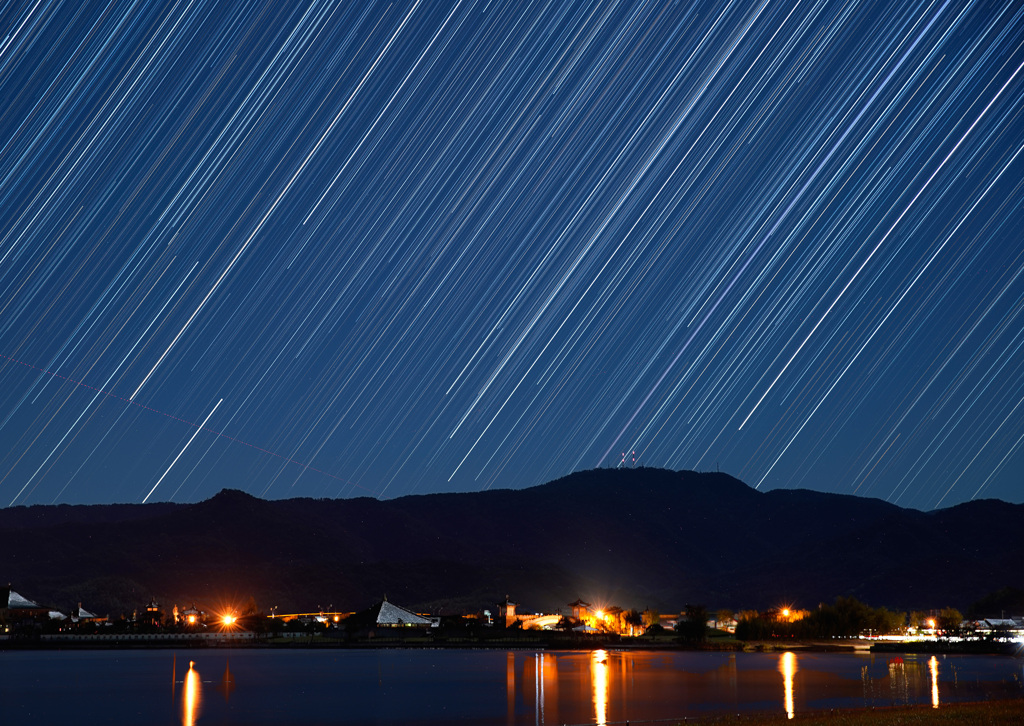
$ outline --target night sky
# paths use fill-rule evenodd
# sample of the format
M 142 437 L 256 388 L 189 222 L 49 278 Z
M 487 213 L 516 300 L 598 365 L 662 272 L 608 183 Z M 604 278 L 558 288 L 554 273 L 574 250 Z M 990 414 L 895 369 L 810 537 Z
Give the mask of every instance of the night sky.
M 265 498 L 373 496 L 533 486 L 581 469 L 626 465 L 727 471 L 761 490 L 796 487 L 874 497 L 923 510 L 979 498 L 1024 499 L 1024 4 L 1012 2 L 395 2 L 263 1 L 69 2 L 30 0 L 0 6 L 0 505 L 201 500 L 228 486 Z

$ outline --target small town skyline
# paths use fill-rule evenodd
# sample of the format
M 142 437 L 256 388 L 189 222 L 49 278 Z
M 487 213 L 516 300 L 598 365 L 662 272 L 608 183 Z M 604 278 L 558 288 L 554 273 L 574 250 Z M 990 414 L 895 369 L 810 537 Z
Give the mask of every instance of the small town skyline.
M 16 642 L 56 636 L 146 636 L 205 635 L 212 638 L 250 633 L 250 637 L 289 634 L 324 635 L 333 630 L 389 628 L 433 630 L 443 626 L 525 632 L 558 632 L 600 637 L 640 638 L 668 632 L 678 633 L 681 642 L 694 646 L 708 640 L 708 633 L 727 634 L 741 640 L 770 641 L 801 637 L 804 641 L 838 637 L 902 642 L 933 641 L 944 639 L 1013 641 L 1024 647 L 1024 614 L 981 615 L 982 601 L 972 607 L 972 618 L 949 606 L 908 613 L 873 607 L 848 597 L 811 609 L 785 604 L 765 610 L 710 609 L 703 605 L 686 605 L 680 612 L 663 612 L 653 609 L 626 609 L 614 604 L 593 604 L 578 598 L 554 612 L 530 612 L 507 596 L 503 601 L 463 613 L 430 613 L 411 610 L 384 597 L 362 611 L 337 611 L 328 606 L 301 612 L 277 612 L 277 608 L 261 609 L 251 596 L 246 603 L 226 603 L 213 607 L 196 605 L 163 607 L 154 599 L 129 613 L 97 614 L 83 608 L 81 601 L 69 612 L 35 602 L 9 586 L 0 591 L 0 634 Z M 1002 592 L 1003 602 L 1024 602 L 1024 591 Z

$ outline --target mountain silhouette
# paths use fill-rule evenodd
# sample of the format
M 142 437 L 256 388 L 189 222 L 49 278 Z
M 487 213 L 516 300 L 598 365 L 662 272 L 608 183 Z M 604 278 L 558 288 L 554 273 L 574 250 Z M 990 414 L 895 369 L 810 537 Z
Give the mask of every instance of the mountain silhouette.
M 677 612 L 690 602 L 717 608 L 764 608 L 782 604 L 811 608 L 849 594 L 871 605 L 902 609 L 964 608 L 988 593 L 1019 583 L 1019 564 L 1024 554 L 1024 506 L 987 499 L 929 512 L 901 508 L 880 500 L 802 490 L 759 492 L 727 474 L 636 468 L 585 470 L 530 489 L 408 496 L 382 502 L 371 498 L 262 500 L 235 489 L 194 504 L 34 506 L 0 509 L 1 578 L 32 599 L 59 607 L 78 602 L 106 612 L 132 611 L 155 597 L 166 609 L 195 601 L 216 608 L 255 599 L 263 611 L 360 610 L 386 594 L 393 602 L 438 612 L 476 611 L 510 596 L 528 610 L 553 611 L 580 597 L 590 602 Z

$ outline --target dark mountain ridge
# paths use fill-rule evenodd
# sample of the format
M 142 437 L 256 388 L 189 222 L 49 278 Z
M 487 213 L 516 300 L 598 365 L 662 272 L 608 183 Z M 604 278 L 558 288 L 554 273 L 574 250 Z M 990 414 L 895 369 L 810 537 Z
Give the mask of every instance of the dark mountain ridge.
M 677 612 L 688 602 L 731 608 L 762 608 L 785 603 L 808 608 L 845 594 L 894 609 L 964 607 L 992 591 L 1020 584 L 1019 564 L 1024 553 L 1024 506 L 989 500 L 928 512 L 904 509 L 879 500 L 801 490 L 759 492 L 726 474 L 639 468 L 586 470 L 531 489 L 409 496 L 385 501 L 366 498 L 335 500 L 296 499 L 267 501 L 230 489 L 197 504 L 14 507 L 0 511 L 0 577 L 28 596 L 60 607 L 80 601 L 100 610 L 134 609 L 154 598 L 166 606 L 196 602 L 213 606 L 255 598 L 260 608 L 282 612 L 323 608 L 357 610 L 386 594 L 395 602 L 436 610 L 455 611 L 488 608 L 508 594 L 531 610 L 553 611 L 576 599 Z

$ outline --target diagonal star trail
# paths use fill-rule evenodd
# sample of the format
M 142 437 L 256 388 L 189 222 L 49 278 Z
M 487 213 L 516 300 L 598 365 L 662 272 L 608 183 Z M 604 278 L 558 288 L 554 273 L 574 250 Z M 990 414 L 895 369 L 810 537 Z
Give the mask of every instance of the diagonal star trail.
M 464 0 L 346 3 L 336 0 L 50 4 L 31 0 L 6 6 L 0 25 L 0 495 L 6 503 L 197 500 L 229 486 L 267 497 L 391 496 L 536 485 L 584 467 L 636 465 L 726 471 L 759 488 L 799 487 L 876 497 L 923 510 L 989 496 L 1020 502 L 1024 451 L 1024 238 L 1019 228 L 1024 181 L 1024 7 L 964 0 L 664 4 L 630 0 L 601 4 Z

